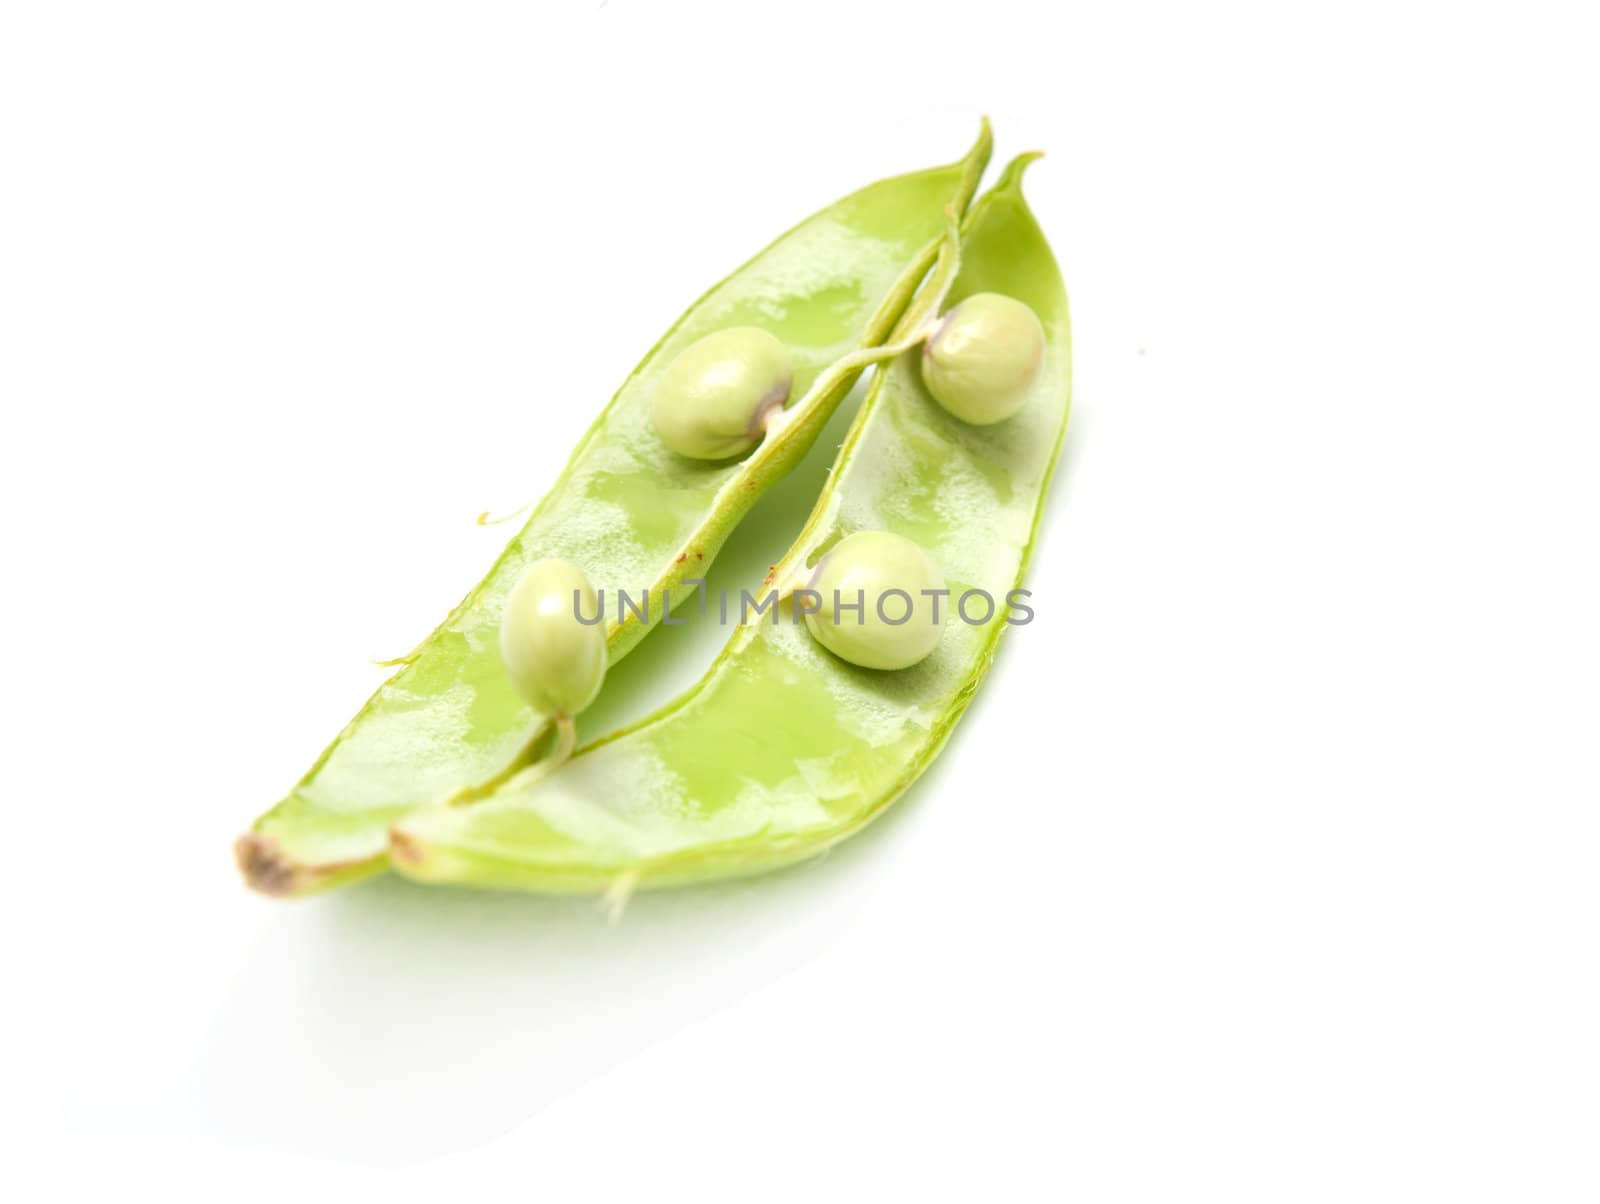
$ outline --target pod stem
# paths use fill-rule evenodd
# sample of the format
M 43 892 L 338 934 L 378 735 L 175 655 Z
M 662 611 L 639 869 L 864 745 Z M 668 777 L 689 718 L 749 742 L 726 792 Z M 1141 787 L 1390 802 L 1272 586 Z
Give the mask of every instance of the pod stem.
M 766 435 L 770 437 L 806 410 L 816 398 L 837 386 L 842 379 L 865 368 L 896 357 L 920 344 L 936 330 L 939 313 L 960 269 L 960 233 L 954 207 L 948 204 L 945 208 L 945 231 L 940 242 L 938 257 L 925 289 L 920 292 L 895 329 L 904 333 L 884 345 L 860 349 L 836 360 L 821 372 L 799 402 L 787 408 L 774 408 L 765 422 Z
M 558 769 L 569 760 L 576 746 L 576 729 L 574 717 L 567 715 L 561 715 L 554 718 L 557 736 L 557 747 L 546 757 L 534 764 L 524 768 L 507 779 L 500 788 L 500 791 L 524 790 L 538 783 Z
M 576 730 L 574 716 L 563 715 L 556 718 L 558 745 L 551 757 L 546 759 L 545 764 L 549 764 L 551 770 L 557 768 L 571 757 L 576 745 Z

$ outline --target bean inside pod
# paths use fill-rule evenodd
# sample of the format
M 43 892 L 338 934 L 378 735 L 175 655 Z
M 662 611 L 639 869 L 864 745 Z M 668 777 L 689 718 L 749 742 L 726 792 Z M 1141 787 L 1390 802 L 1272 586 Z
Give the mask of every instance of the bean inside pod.
M 575 743 L 575 717 L 592 702 L 602 686 L 607 666 L 606 638 L 596 591 L 580 568 L 562 559 L 545 559 L 534 562 L 525 569 L 507 598 L 500 629 L 501 656 L 515 689 L 539 712 L 550 717 L 558 727 L 558 748 L 548 769 L 567 759 Z
M 990 291 L 971 295 L 946 313 L 925 342 L 922 357 L 922 376 L 928 392 L 946 410 L 969 425 L 990 425 L 1009 419 L 1025 405 L 1039 381 L 1045 357 L 1045 331 L 1032 307 L 1014 298 Z
M 742 326 L 714 332 L 695 342 L 673 359 L 653 397 L 651 411 L 652 424 L 670 449 L 692 459 L 715 461 L 744 455 L 763 439 L 768 418 L 782 409 L 790 395 L 794 376 L 792 361 L 784 344 L 762 327 Z
M 832 653 L 851 664 L 877 670 L 904 670 L 928 657 L 940 641 L 948 593 L 943 578 L 922 548 L 904 536 L 886 531 L 861 531 L 845 537 L 820 559 L 806 587 L 795 590 L 794 605 L 814 638 Z

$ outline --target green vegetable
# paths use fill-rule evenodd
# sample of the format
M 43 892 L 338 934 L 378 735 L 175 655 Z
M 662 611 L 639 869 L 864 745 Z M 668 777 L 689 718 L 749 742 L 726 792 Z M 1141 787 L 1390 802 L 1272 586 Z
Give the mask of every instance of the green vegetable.
M 518 694 L 501 664 L 498 635 L 501 611 L 525 564 L 550 556 L 583 565 L 594 584 L 613 599 L 617 589 L 651 593 L 647 613 L 606 614 L 609 661 L 614 664 L 674 605 L 695 594 L 693 583 L 763 491 L 803 458 L 859 372 L 838 369 L 817 389 L 818 377 L 854 348 L 878 346 L 891 331 L 934 262 L 946 205 L 966 210 L 992 144 L 986 122 L 972 151 L 957 164 L 881 181 L 837 202 L 794 228 L 696 302 L 637 368 L 586 435 L 561 478 L 485 578 L 373 696 L 284 801 L 259 819 L 235 850 L 248 883 L 274 895 L 302 894 L 374 873 L 386 865 L 388 827 L 417 808 L 469 799 L 514 775 L 531 760 L 551 719 Z M 739 462 L 715 464 L 685 459 L 664 446 L 650 424 L 650 402 L 669 363 L 711 331 L 758 324 L 783 342 L 794 364 L 794 388 L 808 394 L 751 456 Z
M 557 751 L 508 780 L 522 784 L 538 780 L 567 760 L 576 744 L 575 716 L 593 702 L 603 683 L 608 661 L 601 603 L 589 581 L 578 567 L 562 560 L 546 559 L 529 564 L 508 596 L 502 617 L 500 633 L 501 657 L 513 686 L 539 713 L 550 717 L 557 730 Z
M 1045 355 L 1045 332 L 1035 312 L 1023 302 L 994 292 L 973 295 L 949 311 L 924 346 L 922 365 L 923 381 L 930 395 L 955 416 L 973 425 L 990 425 L 1010 418 L 1026 403 L 1039 378 Z
M 839 542 L 819 561 L 807 589 L 796 591 L 794 606 L 815 638 L 827 649 L 852 664 L 872 669 L 895 670 L 907 668 L 925 659 L 938 644 L 949 608 L 940 604 L 948 593 L 940 574 L 916 542 L 888 531 L 858 531 Z
M 584 617 L 599 618 L 600 605 L 592 585 L 578 567 L 562 560 L 546 559 L 529 564 L 509 594 L 502 618 L 500 645 L 502 658 L 514 687 L 540 714 L 569 720 L 592 702 L 603 682 L 606 668 L 606 645 L 603 625 L 583 622 Z
M 954 418 L 927 396 L 914 354 L 901 357 L 874 382 L 805 531 L 768 578 L 771 583 L 800 581 L 842 537 L 861 530 L 887 530 L 917 542 L 943 571 L 954 596 L 981 589 L 1001 604 L 985 623 L 950 620 L 934 653 L 913 667 L 888 673 L 852 666 L 829 654 L 793 622 L 793 604 L 740 626 L 706 676 L 686 694 L 638 725 L 589 745 L 539 784 L 503 790 L 471 807 L 418 813 L 398 824 L 393 835 L 396 868 L 422 881 L 551 892 L 616 891 L 759 873 L 817 853 L 868 824 L 914 781 L 940 749 L 990 665 L 1004 625 L 1006 599 L 1021 581 L 1068 415 L 1070 370 L 1068 303 L 1056 263 L 1020 192 L 1024 156 L 968 216 L 956 299 L 994 290 L 1023 301 L 1039 316 L 1046 336 L 1044 361 L 1033 402 L 1007 423 L 977 428 Z
M 703 460 L 722 460 L 745 454 L 763 439 L 768 416 L 781 409 L 789 397 L 794 372 L 786 348 L 777 338 L 759 327 L 736 327 L 710 334 L 687 348 L 669 366 L 651 404 L 652 423 L 668 447 L 686 457 Z

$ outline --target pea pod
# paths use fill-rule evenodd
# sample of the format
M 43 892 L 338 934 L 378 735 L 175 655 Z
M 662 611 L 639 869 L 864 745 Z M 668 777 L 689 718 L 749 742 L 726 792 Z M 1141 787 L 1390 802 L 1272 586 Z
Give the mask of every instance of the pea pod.
M 769 577 L 769 583 L 799 580 L 840 538 L 860 530 L 887 530 L 915 541 L 943 571 L 953 596 L 979 589 L 1000 601 L 997 613 L 981 626 L 950 620 L 934 653 L 910 668 L 892 671 L 857 668 L 828 653 L 793 619 L 791 603 L 740 625 L 706 676 L 686 694 L 644 722 L 582 749 L 567 765 L 531 789 L 505 790 L 469 808 L 418 814 L 396 826 L 395 867 L 422 881 L 554 892 L 577 892 L 686 883 L 762 872 L 819 852 L 860 829 L 909 786 L 936 755 L 988 669 L 1003 628 L 1006 596 L 1021 582 L 1070 410 L 1070 330 L 1066 295 L 1054 258 L 1021 194 L 1022 156 L 969 214 L 952 302 L 986 290 L 1022 300 L 1038 315 L 1047 338 L 1039 385 L 1028 405 L 1009 420 L 988 426 L 969 426 L 936 404 L 924 389 L 916 351 L 902 356 L 876 380 L 845 442 L 831 479 L 798 541 Z
M 548 722 L 515 691 L 499 658 L 498 627 L 502 604 L 525 564 L 546 556 L 578 564 L 600 590 L 651 591 L 650 614 L 609 618 L 606 649 L 611 663 L 623 656 L 676 604 L 696 588 L 683 580 L 700 575 L 762 492 L 804 456 L 861 370 L 823 376 L 824 369 L 860 347 L 878 345 L 893 330 L 934 261 L 947 206 L 964 213 L 988 159 L 992 140 L 986 121 L 972 150 L 957 164 L 882 180 L 826 208 L 788 232 L 695 302 L 638 366 L 584 437 L 563 474 L 485 578 L 382 686 L 283 801 L 259 819 L 235 849 L 247 882 L 270 895 L 299 895 L 378 872 L 386 865 L 389 827 L 416 808 L 469 798 L 508 778 L 531 759 Z M 762 326 L 788 346 L 795 375 L 791 415 L 747 458 L 733 464 L 689 460 L 667 449 L 650 426 L 650 401 L 657 382 L 678 352 L 713 331 L 736 325 Z

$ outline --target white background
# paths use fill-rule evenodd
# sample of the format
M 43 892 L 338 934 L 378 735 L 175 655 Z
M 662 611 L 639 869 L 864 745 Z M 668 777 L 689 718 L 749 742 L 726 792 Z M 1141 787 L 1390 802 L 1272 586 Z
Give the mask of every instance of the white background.
M 325 1199 L 356 1190 L 462 1199 L 1593 1200 L 1600 1191 L 1596 550 L 1598 247 L 1593 32 L 1579 5 L 418 4 L 9 4 L 0 10 L 0 478 L 5 529 L 5 1075 L 9 1179 L 35 1177 L 27 1198 L 107 1198 L 137 1183 L 180 1199 Z M 508 533 L 471 522 L 539 495 L 626 372 L 689 301 L 791 223 L 868 180 L 961 155 L 985 112 L 996 122 L 997 159 L 1042 146 L 1028 189 L 1073 292 L 1075 415 L 1032 575 L 1039 620 L 1009 636 L 995 671 L 938 764 L 884 821 L 819 864 L 743 885 L 638 898 L 614 929 L 591 904 L 376 884 L 292 906 L 248 896 L 229 861 L 229 839 L 288 787 L 382 677 L 366 659 L 403 653 L 479 577 Z M 799 522 L 827 449 L 730 552 L 729 569 L 765 563 Z M 718 639 L 681 637 L 634 676 L 638 714 L 696 678 Z

